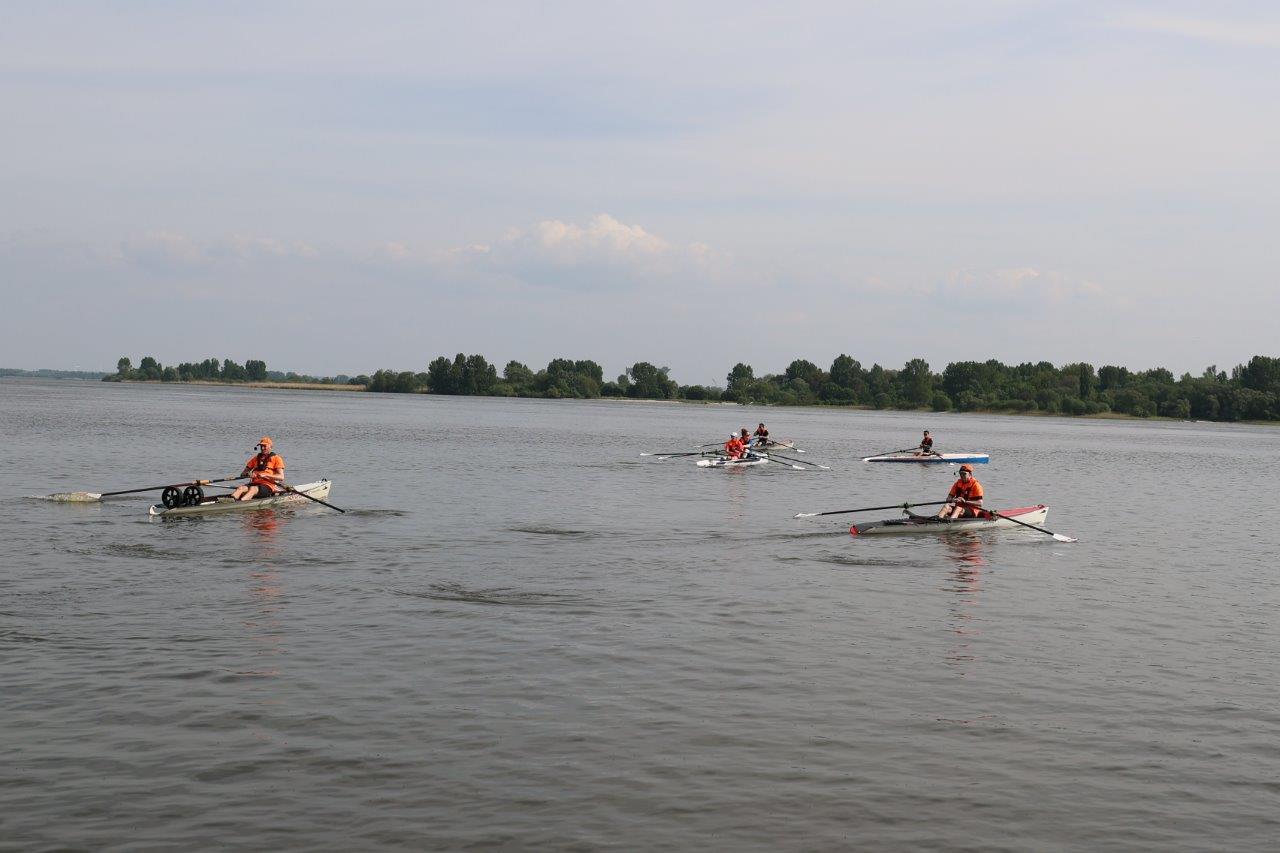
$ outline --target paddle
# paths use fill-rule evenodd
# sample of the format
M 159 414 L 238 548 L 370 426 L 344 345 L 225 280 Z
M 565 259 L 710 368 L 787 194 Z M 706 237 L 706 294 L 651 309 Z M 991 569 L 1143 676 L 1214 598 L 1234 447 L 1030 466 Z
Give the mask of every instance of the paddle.
M 684 456 L 704 455 L 705 451 L 692 451 L 690 452 L 669 452 L 653 453 L 643 452 L 639 454 L 642 457 L 649 457 L 668 458 Z
M 1038 526 L 1030 524 L 992 510 L 981 509 L 980 505 L 965 501 L 958 501 L 961 503 L 979 508 L 982 511 L 988 513 L 993 516 L 1005 519 L 1040 533 L 1048 535 L 1061 542 L 1071 543 L 1079 541 L 1078 539 L 1055 533 Z
M 873 507 L 851 509 L 845 510 L 809 513 L 797 513 L 793 518 L 811 517 L 838 514 L 843 514 L 867 511 L 885 510 L 894 509 L 907 509 L 911 507 L 940 505 L 950 503 L 950 501 L 937 501 L 933 502 L 929 502 L 907 503 Z
M 218 479 L 206 480 L 197 480 L 180 483 L 175 483 L 102 493 L 83 492 L 63 493 L 57 493 L 45 496 L 46 500 L 77 502 L 91 502 L 98 501 L 105 497 L 159 490 L 171 487 L 178 487 L 196 485 L 207 485 L 233 481 L 245 478 L 238 476 Z
M 297 494 L 322 505 L 335 510 L 344 514 L 347 510 L 342 509 L 294 488 L 283 483 L 276 483 L 282 488 L 294 494 Z
M 810 465 L 822 470 L 832 470 L 829 466 L 822 465 L 818 463 L 809 462 L 806 460 L 797 460 L 771 453 L 770 458 L 784 459 L 790 462 L 800 463 Z
M 916 450 L 919 447 L 910 448 L 894 450 L 873 454 L 867 457 L 863 458 L 863 462 L 869 459 L 896 453 L 904 453 Z
M 699 449 L 692 452 L 643 452 L 639 454 L 642 457 L 656 457 L 669 458 L 682 456 L 699 455 L 703 452 L 701 448 L 714 447 L 723 447 L 724 442 L 716 442 L 697 446 Z
M 771 456 L 756 456 L 753 458 L 761 458 L 771 462 L 789 467 L 795 470 L 808 470 L 798 465 L 779 461 L 779 458 Z

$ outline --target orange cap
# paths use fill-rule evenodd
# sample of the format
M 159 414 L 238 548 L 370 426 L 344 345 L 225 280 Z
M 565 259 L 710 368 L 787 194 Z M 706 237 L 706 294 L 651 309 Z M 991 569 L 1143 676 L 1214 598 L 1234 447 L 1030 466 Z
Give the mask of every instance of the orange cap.
M 966 471 L 972 474 L 974 470 L 971 464 L 965 463 L 960 466 L 959 470 L 963 472 Z
M 273 446 L 273 442 L 271 438 L 267 436 L 263 436 L 260 440 L 259 444 L 265 447 L 265 448 L 269 448 Z

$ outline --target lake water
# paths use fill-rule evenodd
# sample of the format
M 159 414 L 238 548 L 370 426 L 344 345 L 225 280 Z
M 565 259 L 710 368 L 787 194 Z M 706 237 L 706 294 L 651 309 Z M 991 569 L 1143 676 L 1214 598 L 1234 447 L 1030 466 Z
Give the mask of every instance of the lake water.
M 1276 579 L 1279 429 L 1244 426 L 606 402 L 543 401 L 0 380 L 0 849 L 173 850 L 191 849 L 1042 850 L 1275 850 L 1280 833 L 1280 599 Z M 893 512 L 794 520 L 794 513 L 942 499 L 955 468 L 861 464 L 860 456 L 913 445 L 928 427 L 941 451 L 987 450 L 993 462 L 977 468 L 992 507 L 1050 504 L 1047 529 L 1080 538 L 1072 545 L 1023 529 L 941 537 L 849 537 L 849 521 L 893 517 Z M 156 493 L 91 504 L 50 503 L 23 496 L 78 490 L 104 491 L 237 473 L 261 434 L 273 435 L 293 483 L 329 477 L 340 514 L 316 505 L 181 521 L 148 518 Z M 637 456 L 710 442 L 761 420 L 834 470 L 799 472 L 777 466 L 725 472 Z

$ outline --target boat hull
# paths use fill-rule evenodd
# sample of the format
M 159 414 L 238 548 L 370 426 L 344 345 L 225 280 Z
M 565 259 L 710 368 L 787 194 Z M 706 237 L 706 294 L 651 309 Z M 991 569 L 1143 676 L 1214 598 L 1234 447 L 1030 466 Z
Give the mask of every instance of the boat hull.
M 1005 518 L 981 518 L 948 520 L 925 520 L 932 517 L 913 516 L 905 518 L 889 519 L 850 526 L 850 535 L 885 535 L 946 534 L 955 532 L 1020 527 L 1020 525 Z M 1008 516 L 1023 524 L 1040 525 L 1046 521 L 1048 509 L 1046 504 L 1020 508 L 996 510 L 1000 515 Z
M 287 507 L 314 503 L 301 495 L 290 493 L 285 493 L 267 498 L 255 499 L 248 501 L 234 501 L 227 495 L 220 495 L 193 506 L 167 508 L 162 505 L 152 505 L 148 511 L 151 516 L 167 518 L 209 515 L 240 511 L 247 511 L 275 507 Z M 329 480 L 323 479 L 316 482 L 300 485 L 296 489 L 312 497 L 323 500 L 328 497 L 332 484 Z
M 989 462 L 989 454 L 981 453 L 946 453 L 946 454 L 923 456 L 916 456 L 912 454 L 892 454 L 862 458 L 862 462 L 880 462 L 926 464 L 960 463 L 985 464 Z
M 702 459 L 697 461 L 696 466 L 706 468 L 744 468 L 768 464 L 769 460 L 764 456 L 757 456 L 738 459 L 728 459 L 724 458 L 710 459 Z

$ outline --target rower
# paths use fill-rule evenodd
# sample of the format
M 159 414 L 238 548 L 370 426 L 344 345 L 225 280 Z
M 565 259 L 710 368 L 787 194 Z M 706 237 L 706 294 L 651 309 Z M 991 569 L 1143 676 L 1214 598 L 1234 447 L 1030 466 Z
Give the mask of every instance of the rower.
M 745 452 L 745 446 L 738 434 L 730 432 L 729 439 L 725 444 L 724 451 L 729 459 L 737 459 L 742 457 Z
M 769 432 L 764 423 L 760 423 L 753 434 L 754 443 L 758 447 L 763 447 L 767 445 L 769 441 Z
M 284 460 L 273 451 L 273 440 L 265 435 L 254 449 L 258 452 L 247 461 L 239 477 L 251 477 L 251 483 L 237 487 L 232 494 L 233 500 L 246 501 L 258 497 L 269 497 L 280 491 L 279 485 L 283 483 L 285 464 Z
M 933 440 L 928 430 L 924 430 L 922 439 L 920 444 L 913 454 L 916 456 L 925 456 L 933 454 Z
M 937 517 L 943 519 L 966 518 L 985 518 L 991 515 L 981 510 L 984 493 L 983 488 L 973 475 L 973 466 L 966 463 L 960 466 L 958 477 L 948 493 L 948 503 L 938 512 Z

